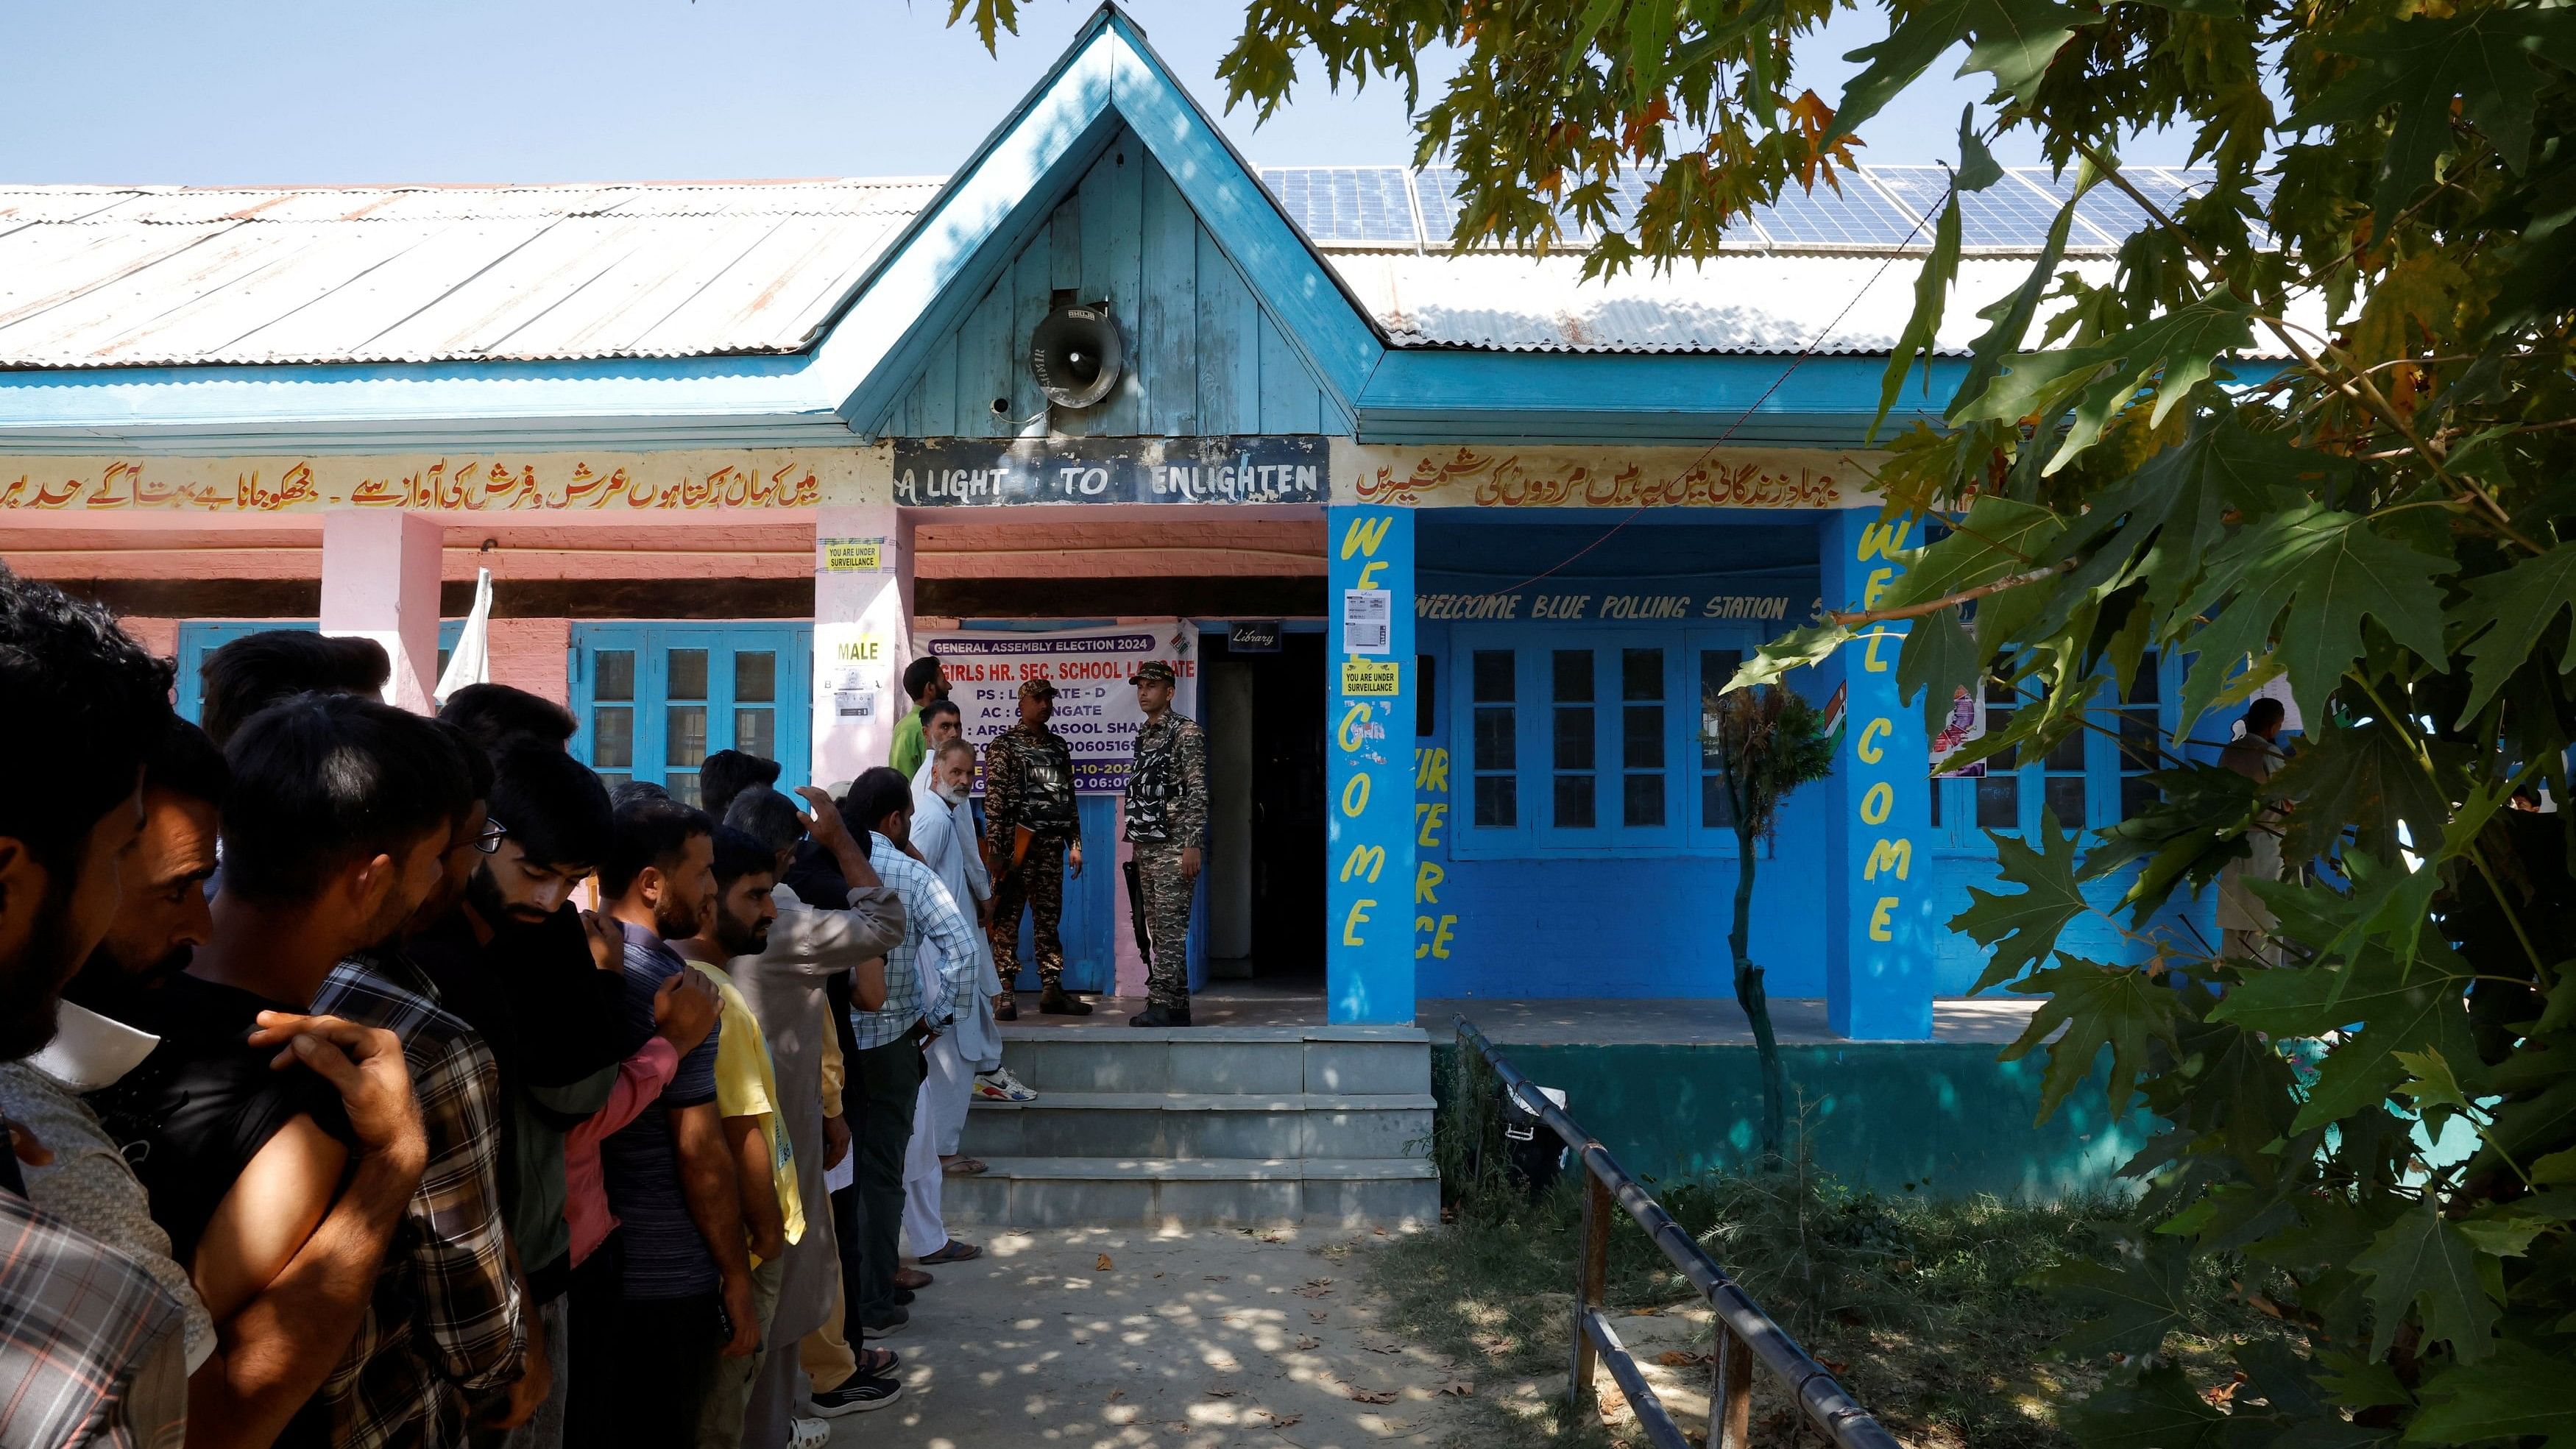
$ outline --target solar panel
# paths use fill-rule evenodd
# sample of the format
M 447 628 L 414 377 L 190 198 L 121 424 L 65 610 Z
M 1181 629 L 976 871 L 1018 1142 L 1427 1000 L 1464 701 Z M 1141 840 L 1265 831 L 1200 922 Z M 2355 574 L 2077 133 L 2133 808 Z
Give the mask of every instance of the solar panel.
M 2069 245 L 2114 245 L 2150 223 L 2145 213 L 2123 192 L 2106 180 L 2094 186 L 2077 204 L 2078 226 L 2070 229 Z M 2044 194 L 2052 215 L 2075 193 L 2073 173 L 2053 174 L 2045 168 L 2011 168 L 2007 180 L 1996 185 L 1999 190 L 2017 181 Z M 2148 178 L 2131 176 L 2132 184 Z M 2153 195 L 2153 187 L 2141 187 Z
M 1839 192 L 1825 184 L 1809 192 L 1794 187 L 1784 189 L 1776 205 L 1756 210 L 1755 221 L 1774 242 L 1790 244 L 1873 246 L 1928 245 L 1932 238 L 1929 226 L 1922 226 L 1858 177 L 1845 177 Z
M 1454 194 L 1459 178 L 1456 169 L 1444 167 L 1427 167 L 1413 175 L 1412 184 L 1427 235 L 1425 240 L 1433 244 L 1446 244 L 1454 235 L 1458 212 Z
M 1293 220 L 1314 240 L 1321 243 L 1376 243 L 1412 246 L 1418 238 L 1406 189 L 1410 182 L 1405 170 L 1395 167 L 1282 167 L 1265 169 L 1262 176 Z

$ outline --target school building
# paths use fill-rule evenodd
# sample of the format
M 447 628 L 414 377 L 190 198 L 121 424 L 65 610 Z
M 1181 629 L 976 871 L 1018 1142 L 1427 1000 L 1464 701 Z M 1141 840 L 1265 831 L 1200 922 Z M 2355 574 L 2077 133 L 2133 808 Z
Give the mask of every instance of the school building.
M 1912 540 L 1881 524 L 1866 433 L 1945 180 L 1937 168 L 1866 167 L 1760 214 L 1703 264 L 1581 283 L 1582 251 L 1451 250 L 1455 176 L 1433 167 L 1252 168 L 1119 11 L 1106 6 L 952 177 L 772 182 L 242 189 L 0 185 L 0 559 L 113 605 L 180 662 L 183 707 L 203 652 L 244 631 L 295 624 L 379 637 L 393 652 L 397 701 L 422 707 L 482 569 L 494 578 L 493 676 L 568 703 L 595 768 L 688 791 L 700 756 L 730 746 L 781 758 L 792 783 L 843 781 L 884 758 L 908 659 L 947 656 L 975 738 L 1002 727 L 1017 680 L 1044 671 L 1065 683 L 1094 866 L 1068 892 L 1069 985 L 1108 992 L 1140 979 L 1114 841 L 1133 659 L 1175 658 L 1213 745 L 1215 815 L 1192 973 L 1302 987 L 1331 1023 L 1413 1023 L 1422 1000 L 1728 999 L 1727 921 L 1737 849 L 1700 744 L 1702 702 L 1762 639 L 1883 590 Z M 1996 867 L 1986 830 L 2110 824 L 2141 797 L 2119 733 L 2172 726 L 2170 667 L 2100 708 L 2105 726 L 2022 768 L 1933 780 L 1920 709 L 1898 702 L 1892 639 L 1792 681 L 1847 720 L 1834 776 L 1794 797 L 1764 861 L 1751 941 L 1775 999 L 1822 1000 L 1817 1041 L 1925 1041 L 1982 963 L 1944 924 Z M 1925 383 L 1906 388 L 1886 431 L 1936 411 L 1959 377 L 1977 306 L 2020 284 L 2066 192 L 2059 178 L 2020 170 L 1967 201 L 1963 273 Z M 1121 355 L 1069 380 L 1032 367 L 1042 325 L 1077 313 Z M 2066 266 L 2105 272 L 2128 203 L 2105 190 L 2081 202 Z M 2140 949 L 2105 926 L 2080 944 L 2099 955 Z M 2196 176 L 2145 172 L 2180 195 Z

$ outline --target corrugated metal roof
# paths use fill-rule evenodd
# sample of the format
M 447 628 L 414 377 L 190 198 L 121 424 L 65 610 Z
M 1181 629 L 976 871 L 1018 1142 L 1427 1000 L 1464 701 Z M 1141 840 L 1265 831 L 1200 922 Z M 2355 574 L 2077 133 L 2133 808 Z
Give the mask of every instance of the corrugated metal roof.
M 668 357 L 795 352 L 809 346 L 881 251 L 938 192 L 937 177 L 760 182 L 266 188 L 0 187 L 0 368 Z M 1455 173 L 1394 167 L 1265 167 L 1262 180 L 1400 346 L 1554 351 L 1765 352 L 1884 352 L 1911 311 L 1912 261 L 1930 241 L 1920 216 L 1947 184 L 1938 168 L 1868 167 L 1834 190 L 1793 196 L 1736 229 L 1720 257 L 1660 274 L 1641 268 L 1605 284 L 1580 281 L 1581 254 L 1449 253 Z M 2020 282 L 2037 247 L 2067 188 L 2045 171 L 2017 172 L 1967 209 L 1970 252 L 1939 343 L 1956 351 L 1980 328 L 1975 309 Z M 2107 238 L 2129 222 L 2129 203 L 2097 191 L 2084 202 L 2068 264 L 2094 278 L 2109 268 Z M 2145 170 L 2161 202 L 2208 183 L 2197 172 Z
M 0 188 L 0 366 L 33 367 L 599 358 L 790 352 L 809 345 L 868 265 L 941 185 L 936 179 L 487 187 L 287 188 Z

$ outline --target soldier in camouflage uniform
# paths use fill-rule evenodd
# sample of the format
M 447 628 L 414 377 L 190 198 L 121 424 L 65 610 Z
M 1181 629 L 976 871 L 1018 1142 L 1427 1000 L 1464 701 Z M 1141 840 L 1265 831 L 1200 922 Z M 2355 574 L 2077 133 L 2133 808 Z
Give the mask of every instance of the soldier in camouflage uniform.
M 1146 720 L 1137 735 L 1124 800 L 1125 836 L 1131 843 L 1150 948 L 1148 1008 L 1131 1019 L 1131 1026 L 1191 1026 L 1187 957 L 1189 919 L 1207 822 L 1206 739 L 1199 725 L 1171 709 L 1177 679 L 1170 664 L 1150 660 L 1139 667 L 1132 680 Z
M 995 893 L 990 933 L 996 965 L 1006 990 L 1014 985 L 1020 970 L 1016 946 L 1024 903 L 1034 917 L 1034 948 L 1042 989 L 1040 1012 L 1088 1016 L 1092 1005 L 1063 991 L 1064 957 L 1059 931 L 1066 866 L 1078 877 L 1083 863 L 1070 753 L 1067 743 L 1046 726 L 1054 711 L 1055 686 L 1044 678 L 1023 682 L 1018 693 L 1019 722 L 987 746 L 985 809 L 988 829 L 986 844 Z M 1016 1007 L 995 1013 L 1002 1020 L 1016 1019 Z

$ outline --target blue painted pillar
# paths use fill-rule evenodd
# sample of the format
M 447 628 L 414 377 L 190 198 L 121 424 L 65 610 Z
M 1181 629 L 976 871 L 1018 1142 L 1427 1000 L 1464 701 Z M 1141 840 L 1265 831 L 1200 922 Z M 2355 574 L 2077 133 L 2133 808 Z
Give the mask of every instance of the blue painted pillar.
M 1416 871 L 1412 746 L 1415 708 L 1414 519 L 1407 509 L 1335 506 L 1328 509 L 1327 760 L 1326 954 L 1328 1013 L 1331 1023 L 1413 1024 L 1415 1014 L 1413 883 Z
M 1929 818 L 1929 754 L 1919 700 L 1910 707 L 1899 702 L 1895 668 L 1907 624 L 1872 625 L 1821 668 L 1826 696 L 1843 695 L 1844 724 L 1833 775 L 1822 787 L 1829 793 L 1825 968 L 1829 1025 L 1836 1034 L 1855 1039 L 1923 1040 L 1931 1037 L 1937 932 Z M 1828 514 L 1820 529 L 1821 593 L 1827 607 L 1845 610 L 1870 607 L 1905 570 L 1895 555 L 1910 545 L 1915 525 L 1879 522 L 1874 508 Z

